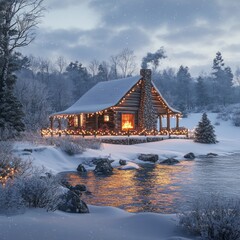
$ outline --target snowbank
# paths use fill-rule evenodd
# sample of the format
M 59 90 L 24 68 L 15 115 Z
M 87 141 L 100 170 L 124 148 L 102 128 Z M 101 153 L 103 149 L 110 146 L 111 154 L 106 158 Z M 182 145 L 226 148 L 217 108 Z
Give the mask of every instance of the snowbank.
M 110 207 L 102 207 L 90 206 L 90 214 L 71 214 L 58 211 L 54 212 L 46 212 L 40 209 L 30 210 L 23 215 L 9 216 L 8 217 L 0 215 L 0 227 L 1 225 L 0 240 L 15 240 L 65 240 L 69 239 L 73 240 L 77 240 L 81 239 L 86 240 L 150 240 L 169 239 L 188 239 L 186 238 L 179 238 L 185 235 L 177 225 L 177 219 L 175 215 L 166 215 L 150 213 L 146 213 L 132 214 L 116 208 Z

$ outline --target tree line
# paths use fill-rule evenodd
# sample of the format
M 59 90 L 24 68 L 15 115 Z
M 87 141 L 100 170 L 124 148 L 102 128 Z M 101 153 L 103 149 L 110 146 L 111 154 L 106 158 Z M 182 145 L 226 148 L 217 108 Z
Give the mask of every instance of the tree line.
M 32 42 L 35 37 L 34 30 L 42 16 L 44 9 L 42 5 L 43 0 L 0 0 L 0 114 L 0 136 L 14 136 L 25 130 L 37 130 L 48 125 L 48 117 L 50 113 L 61 111 L 68 107 L 76 101 L 93 86 L 99 82 L 129 77 L 139 73 L 139 69 L 137 66 L 137 60 L 133 50 L 126 48 L 114 55 L 110 56 L 108 60 L 102 61 L 95 59 L 85 65 L 79 60 L 69 62 L 63 57 L 58 57 L 55 61 L 32 56 L 24 56 L 20 54 L 18 49 L 26 46 Z M 185 113 L 192 111 L 211 110 L 234 103 L 240 103 L 240 69 L 236 70 L 235 81 L 231 68 L 225 64 L 222 54 L 218 51 L 214 57 L 210 74 L 203 74 L 197 77 L 192 77 L 187 66 L 180 66 L 178 70 L 171 68 L 161 69 L 161 62 L 168 57 L 163 47 L 152 53 L 148 53 L 143 57 L 141 67 L 144 68 L 151 68 L 153 73 L 153 81 L 169 104 Z

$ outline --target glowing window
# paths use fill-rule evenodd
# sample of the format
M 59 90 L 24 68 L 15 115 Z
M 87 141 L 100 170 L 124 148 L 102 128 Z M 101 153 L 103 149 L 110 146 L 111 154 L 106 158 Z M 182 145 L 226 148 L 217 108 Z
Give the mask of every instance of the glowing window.
M 104 122 L 109 122 L 110 118 L 109 119 L 109 115 L 104 115 Z
M 74 127 L 78 127 L 78 116 L 74 116 Z
M 122 114 L 122 130 L 126 131 L 129 130 L 133 130 L 134 128 L 134 114 L 129 114 L 129 113 L 127 114 Z
M 82 128 L 84 119 L 83 117 L 83 114 L 80 114 L 80 125 Z

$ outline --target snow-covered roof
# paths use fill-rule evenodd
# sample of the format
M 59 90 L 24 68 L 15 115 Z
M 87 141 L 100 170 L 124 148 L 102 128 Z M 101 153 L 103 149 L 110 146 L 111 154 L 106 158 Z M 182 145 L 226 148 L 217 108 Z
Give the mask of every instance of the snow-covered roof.
M 52 115 L 59 115 L 85 113 L 92 113 L 97 112 L 116 105 L 121 99 L 142 77 L 140 76 L 133 77 L 103 82 L 97 84 L 87 92 L 76 102 L 72 106 L 67 109 L 63 111 L 52 114 Z
M 153 82 L 152 83 L 153 87 L 155 88 L 157 92 L 163 100 L 169 109 L 174 113 L 181 113 L 181 112 L 171 107 L 167 102 L 162 95 L 159 90 Z

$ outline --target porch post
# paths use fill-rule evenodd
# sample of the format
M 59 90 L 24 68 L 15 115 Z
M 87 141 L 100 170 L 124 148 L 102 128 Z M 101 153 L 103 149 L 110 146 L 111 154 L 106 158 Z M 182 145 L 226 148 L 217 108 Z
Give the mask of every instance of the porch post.
M 59 130 L 63 129 L 62 128 L 61 118 L 59 118 L 58 121 Z
M 170 115 L 171 114 L 167 113 L 167 129 L 169 132 L 170 128 Z
M 177 115 L 176 118 L 176 129 L 180 128 L 179 127 L 179 115 Z
M 53 130 L 53 117 L 50 117 L 50 129 Z
M 159 129 L 161 133 L 162 129 L 162 115 L 159 115 L 159 119 L 160 129 Z
M 95 130 L 98 130 L 98 115 L 99 114 L 95 113 Z

